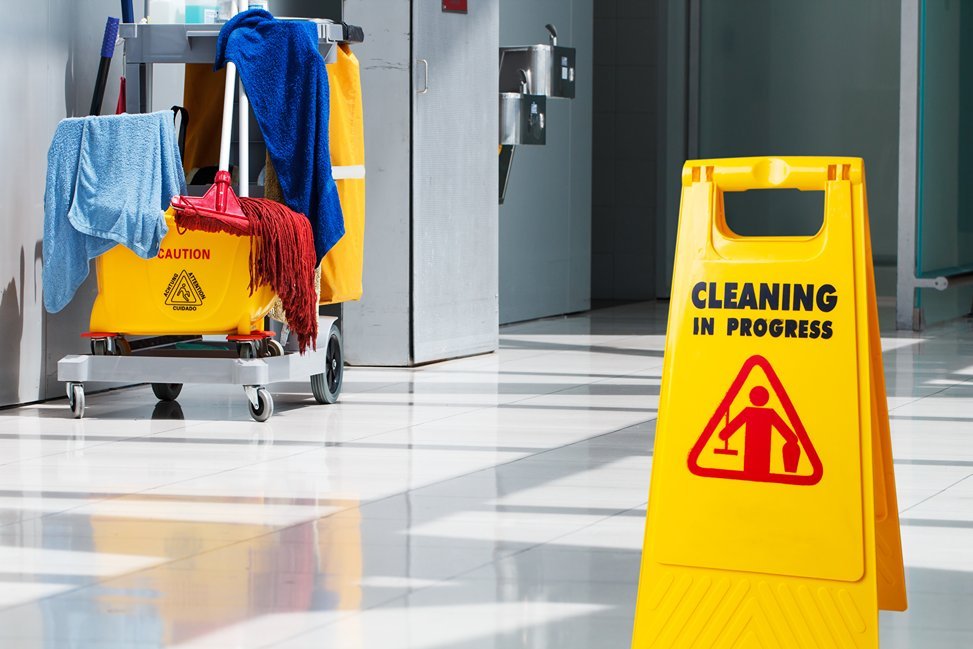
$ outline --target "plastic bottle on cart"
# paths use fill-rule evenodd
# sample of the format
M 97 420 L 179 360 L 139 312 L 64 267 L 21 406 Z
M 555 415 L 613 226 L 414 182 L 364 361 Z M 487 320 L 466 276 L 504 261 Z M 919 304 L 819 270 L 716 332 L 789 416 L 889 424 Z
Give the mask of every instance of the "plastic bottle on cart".
M 186 6 L 185 11 L 186 19 L 186 23 L 190 24 L 213 23 L 217 23 L 218 9 L 218 4 L 217 0 L 186 0 Z

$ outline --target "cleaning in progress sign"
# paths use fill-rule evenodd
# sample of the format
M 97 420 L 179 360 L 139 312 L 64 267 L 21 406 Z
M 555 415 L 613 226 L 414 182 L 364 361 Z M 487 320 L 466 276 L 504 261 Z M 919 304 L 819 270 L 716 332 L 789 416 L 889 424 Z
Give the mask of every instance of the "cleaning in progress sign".
M 878 609 L 905 610 L 905 586 L 866 205 L 863 162 L 856 158 L 739 158 L 685 163 L 679 221 L 633 642 L 632 648 L 716 647 L 793 649 L 821 646 L 873 649 L 878 648 Z M 820 231 L 810 236 L 740 236 L 728 226 L 723 204 L 723 192 L 780 189 L 823 192 L 825 210 Z

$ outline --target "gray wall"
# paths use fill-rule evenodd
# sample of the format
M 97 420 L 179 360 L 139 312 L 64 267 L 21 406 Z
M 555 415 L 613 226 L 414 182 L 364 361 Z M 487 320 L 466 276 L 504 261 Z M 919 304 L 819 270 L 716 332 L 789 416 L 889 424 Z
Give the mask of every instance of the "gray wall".
M 659 62 L 661 68 L 665 70 L 663 84 L 663 100 L 660 104 L 660 124 L 664 129 L 660 139 L 661 164 L 657 174 L 656 281 L 657 297 L 669 298 L 671 288 L 681 188 L 681 167 L 689 155 L 688 142 L 689 122 L 688 118 L 689 100 L 688 71 L 689 67 L 688 36 L 688 0 L 666 0 L 662 9 L 664 16 L 660 21 L 664 28 L 660 35 L 660 44 L 663 49 Z
M 502 0 L 500 7 L 500 46 L 513 46 L 548 42 L 544 24 L 553 23 L 559 31 L 559 44 L 577 48 L 576 99 L 548 99 L 547 146 L 517 147 L 505 202 L 500 208 L 500 281 L 499 286 L 500 322 L 504 323 L 583 310 L 589 308 L 591 289 L 591 237 L 593 4 L 604 0 Z
M 119 16 L 117 0 L 86 0 L 83 4 L 56 0 L 40 0 L 22 4 L 5 16 L 0 51 L 0 98 L 4 118 L 0 123 L 0 208 L 0 397 L 0 406 L 63 395 L 63 389 L 56 379 L 56 360 L 67 353 L 82 351 L 85 347 L 77 334 L 87 329 L 89 311 L 94 295 L 94 281 L 89 281 L 80 289 L 73 303 L 58 315 L 48 316 L 43 313 L 41 287 L 41 244 L 43 232 L 43 202 L 48 144 L 60 119 L 87 114 L 98 61 L 105 21 L 109 15 Z M 113 109 L 121 68 L 120 48 L 113 64 L 105 105 Z
M 864 157 L 867 172 L 872 239 L 879 295 L 893 295 L 896 247 L 898 152 L 899 4 L 885 0 L 820 0 L 816 2 L 781 2 L 773 0 L 741 0 L 730 4 L 719 0 L 702 0 L 699 99 L 699 158 L 771 154 L 790 155 L 850 155 Z M 785 234 L 780 228 L 806 229 L 821 221 L 823 196 L 816 201 L 799 201 L 780 192 L 751 192 L 736 201 L 739 211 L 735 218 L 727 206 L 727 219 L 754 233 Z
M 594 96 L 592 216 L 592 278 L 591 295 L 593 300 L 644 300 L 656 297 L 656 278 L 657 180 L 661 131 L 660 86 L 665 77 L 661 64 L 659 39 L 664 3 L 633 0 L 599 1 L 594 5 Z
M 365 42 L 354 47 L 361 69 L 365 129 L 366 193 L 365 257 L 362 301 L 343 304 L 343 330 L 347 360 L 353 364 L 408 365 L 411 361 L 410 241 L 411 143 L 411 1 L 379 2 L 372 0 L 345 0 L 345 21 L 365 28 Z

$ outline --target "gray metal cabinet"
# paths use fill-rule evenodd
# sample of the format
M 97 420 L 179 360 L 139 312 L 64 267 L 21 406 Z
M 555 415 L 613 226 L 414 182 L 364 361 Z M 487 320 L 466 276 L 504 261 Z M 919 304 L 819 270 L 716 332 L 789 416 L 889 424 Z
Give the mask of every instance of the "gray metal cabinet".
M 496 200 L 498 115 L 496 110 L 498 78 L 496 58 L 499 24 L 498 2 L 469 2 L 469 14 L 445 13 L 437 0 L 421 0 L 413 3 L 416 92 L 413 101 L 412 294 L 413 306 L 413 359 L 416 363 L 495 350 L 498 336 L 498 208 Z
M 361 62 L 365 113 L 367 188 L 364 288 L 363 301 L 343 306 L 343 328 L 348 359 L 352 364 L 410 365 L 496 350 L 498 327 L 497 89 L 498 85 L 499 0 L 470 1 L 468 14 L 442 12 L 442 0 L 378 3 L 367 0 L 345 0 L 345 20 L 365 27 L 365 42 L 354 49 Z

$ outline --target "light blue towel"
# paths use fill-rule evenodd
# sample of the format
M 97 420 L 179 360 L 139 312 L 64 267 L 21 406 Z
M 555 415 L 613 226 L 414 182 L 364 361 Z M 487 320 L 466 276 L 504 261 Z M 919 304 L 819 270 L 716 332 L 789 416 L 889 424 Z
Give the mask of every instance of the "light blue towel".
M 59 124 L 49 150 L 45 205 L 43 285 L 45 309 L 54 314 L 68 304 L 89 273 L 89 261 L 121 243 L 143 258 L 154 258 L 167 231 L 164 214 L 173 195 L 185 193 L 186 184 L 170 111 L 153 113 L 65 119 Z

